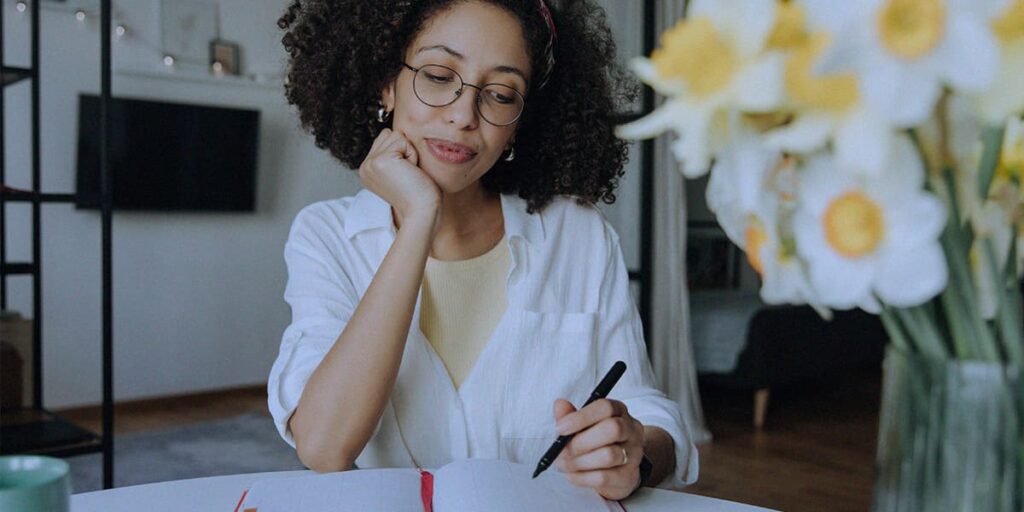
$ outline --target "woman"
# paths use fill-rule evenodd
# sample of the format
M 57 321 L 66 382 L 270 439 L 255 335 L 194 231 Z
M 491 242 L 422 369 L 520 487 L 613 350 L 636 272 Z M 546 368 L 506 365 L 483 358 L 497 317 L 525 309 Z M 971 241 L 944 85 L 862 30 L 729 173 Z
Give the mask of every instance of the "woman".
M 599 200 L 613 202 L 627 147 L 612 135 L 613 81 L 624 77 L 613 65 L 614 47 L 601 10 L 582 0 L 555 9 L 540 0 L 337 0 L 295 0 L 279 22 L 290 57 L 286 94 L 318 145 L 358 172 L 365 189 L 354 196 L 312 204 L 297 215 L 284 252 L 290 276 L 284 296 L 294 312 L 269 379 L 269 405 L 282 437 L 296 448 L 302 462 L 316 471 L 337 471 L 351 467 L 440 466 L 459 458 L 501 458 L 534 466 L 557 433 L 578 433 L 555 464 L 576 485 L 593 488 L 608 499 L 623 498 L 642 484 L 679 487 L 696 479 L 696 453 L 675 404 L 655 389 L 616 233 L 592 205 Z M 613 362 L 622 359 L 630 367 L 608 398 L 575 411 Z

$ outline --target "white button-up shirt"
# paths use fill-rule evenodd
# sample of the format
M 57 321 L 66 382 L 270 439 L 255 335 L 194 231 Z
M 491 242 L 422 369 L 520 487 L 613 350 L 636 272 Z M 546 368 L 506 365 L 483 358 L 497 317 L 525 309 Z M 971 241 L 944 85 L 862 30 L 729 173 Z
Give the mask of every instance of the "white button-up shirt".
M 623 360 L 628 368 L 608 397 L 625 402 L 631 415 L 644 424 L 663 428 L 675 441 L 676 471 L 659 486 L 677 489 L 696 480 L 699 465 L 689 428 L 683 422 L 677 405 L 656 388 L 644 344 L 640 319 L 629 290 L 629 281 L 617 234 L 595 207 L 578 205 L 571 197 L 558 197 L 541 212 L 528 215 L 525 201 L 513 195 L 500 196 L 512 264 L 507 278 L 507 309 L 463 384 L 456 389 L 438 355 L 419 329 L 420 296 L 417 301 L 395 386 L 373 435 L 355 462 L 360 467 L 439 467 L 456 459 L 493 458 L 534 465 L 557 436 L 554 426 L 553 401 L 565 397 L 579 408 L 614 361 Z M 284 333 L 278 357 L 271 370 L 268 383 L 269 407 L 281 436 L 294 447 L 287 422 L 297 406 L 308 379 L 340 335 L 396 237 L 390 205 L 367 189 L 354 196 L 314 203 L 296 216 L 284 251 L 289 277 L 284 295 L 294 317 Z

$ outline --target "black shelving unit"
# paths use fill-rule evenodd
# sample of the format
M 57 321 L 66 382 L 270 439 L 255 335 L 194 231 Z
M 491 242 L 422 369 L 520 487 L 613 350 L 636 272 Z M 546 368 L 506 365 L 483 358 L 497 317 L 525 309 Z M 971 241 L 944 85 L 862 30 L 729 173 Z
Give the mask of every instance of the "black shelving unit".
M 8 296 L 7 279 L 11 276 L 28 276 L 32 279 L 33 301 L 32 313 L 33 337 L 33 404 L 17 410 L 5 410 L 0 413 L 0 454 L 36 454 L 62 457 L 101 452 L 103 456 L 103 488 L 108 489 L 113 486 L 112 307 L 111 281 L 111 186 L 108 162 L 109 117 L 107 108 L 110 98 L 111 72 L 110 59 L 111 9 L 110 0 L 101 0 L 101 141 L 100 149 L 102 237 L 102 299 L 103 303 L 102 334 L 103 427 L 101 433 L 94 433 L 61 417 L 46 409 L 43 403 L 43 368 L 42 354 L 43 334 L 41 228 L 41 212 L 43 204 L 74 204 L 75 196 L 69 193 L 45 193 L 41 191 L 40 146 L 40 0 L 31 2 L 31 64 L 29 68 L 6 66 L 3 62 L 3 4 L 0 2 L 0 74 L 2 81 L 0 88 L 0 155 L 4 155 L 4 92 L 7 86 L 26 80 L 31 82 L 31 136 L 32 184 L 29 190 L 6 187 L 6 172 L 4 159 L 0 157 L 0 309 L 6 309 Z M 32 211 L 32 262 L 9 262 L 7 258 L 6 235 L 7 203 L 28 203 Z

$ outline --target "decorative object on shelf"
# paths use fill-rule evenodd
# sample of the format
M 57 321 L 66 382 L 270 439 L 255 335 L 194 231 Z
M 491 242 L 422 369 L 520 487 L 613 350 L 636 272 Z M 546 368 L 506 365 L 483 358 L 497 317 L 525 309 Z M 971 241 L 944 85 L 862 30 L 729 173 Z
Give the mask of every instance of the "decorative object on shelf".
M 692 179 L 709 173 L 706 201 L 729 238 L 742 249 L 762 280 L 761 297 L 767 303 L 811 304 L 826 318 L 835 310 L 858 308 L 880 315 L 890 339 L 885 376 L 874 507 L 876 511 L 980 510 L 1004 512 L 1024 510 L 1024 346 L 1021 288 L 1024 251 L 1024 0 L 693 0 L 687 16 L 662 35 L 659 49 L 630 63 L 638 76 L 667 100 L 644 118 L 617 128 L 620 137 L 647 138 L 672 130 L 679 136 L 672 146 L 683 174 Z
M 210 42 L 209 49 L 209 59 L 211 72 L 216 75 L 239 75 L 240 71 L 239 67 L 240 55 L 239 45 L 231 42 L 217 39 Z
M 162 0 L 160 14 L 162 50 L 167 55 L 173 56 L 177 66 L 207 67 L 210 47 L 210 43 L 219 38 L 218 8 L 217 4 L 198 0 Z

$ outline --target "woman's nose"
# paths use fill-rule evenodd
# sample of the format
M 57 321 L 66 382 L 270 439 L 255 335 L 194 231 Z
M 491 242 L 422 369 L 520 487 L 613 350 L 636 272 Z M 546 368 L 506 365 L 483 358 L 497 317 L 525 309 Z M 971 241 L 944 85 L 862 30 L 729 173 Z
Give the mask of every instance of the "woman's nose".
M 462 90 L 457 93 L 456 100 L 445 108 L 445 113 L 449 122 L 457 125 L 463 128 L 474 128 L 479 122 L 479 114 L 477 110 L 477 91 L 469 87 L 464 86 Z

